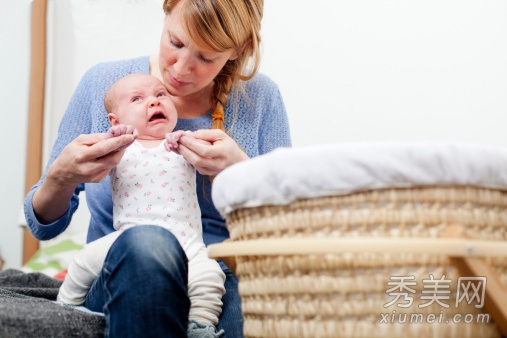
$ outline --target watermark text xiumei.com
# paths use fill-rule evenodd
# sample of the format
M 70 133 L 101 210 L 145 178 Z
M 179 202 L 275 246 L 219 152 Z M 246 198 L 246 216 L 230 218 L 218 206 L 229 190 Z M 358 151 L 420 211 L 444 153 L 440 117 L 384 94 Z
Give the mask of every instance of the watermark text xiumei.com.
M 458 324 L 463 322 L 469 324 L 473 322 L 476 323 L 482 323 L 486 324 L 490 322 L 490 315 L 486 313 L 470 314 L 455 314 L 449 319 L 445 319 L 442 309 L 439 314 L 431 313 L 426 314 L 418 313 L 397 313 L 394 309 L 391 313 L 381 313 L 379 323 L 382 324 L 421 324 L 425 323 L 432 324 L 451 323 Z
M 467 314 L 459 313 L 455 313 L 447 318 L 441 309 L 439 313 L 426 313 L 418 311 L 414 311 L 414 313 L 399 312 L 392 310 L 391 312 L 381 313 L 379 321 L 380 324 L 419 324 L 426 323 L 430 324 L 439 323 L 452 323 L 456 324 L 463 323 L 489 323 L 491 317 L 486 313 Z M 458 277 L 455 299 L 453 304 L 456 309 L 461 303 L 465 302 L 469 305 L 473 304 L 475 308 L 481 309 L 484 305 L 486 289 L 486 277 Z M 425 302 L 418 304 L 418 308 L 422 309 L 434 304 L 446 309 L 450 308 L 450 292 L 451 279 L 446 279 L 444 274 L 440 279 L 436 279 L 431 274 L 429 279 L 423 279 L 423 289 L 419 298 Z M 387 289 L 385 293 L 394 298 L 384 305 L 384 309 L 395 305 L 400 308 L 406 309 L 411 307 L 414 302 L 413 294 L 417 293 L 412 287 L 416 285 L 415 276 L 391 276 L 387 285 L 394 287 Z

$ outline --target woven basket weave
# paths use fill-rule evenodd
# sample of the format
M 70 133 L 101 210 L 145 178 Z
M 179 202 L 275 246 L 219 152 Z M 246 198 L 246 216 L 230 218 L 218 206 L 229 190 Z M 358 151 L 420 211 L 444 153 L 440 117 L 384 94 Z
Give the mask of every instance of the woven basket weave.
M 274 255 L 238 256 L 236 272 L 240 282 L 239 287 L 244 317 L 244 332 L 246 337 L 406 337 L 412 336 L 435 337 L 500 337 L 498 329 L 482 308 L 476 308 L 476 302 L 460 302 L 458 308 L 454 304 L 458 277 L 462 277 L 446 257 L 429 253 L 425 254 L 372 253 L 365 247 L 362 253 L 343 253 L 300 255 Z M 232 241 L 238 241 L 271 238 L 333 238 L 356 237 L 391 237 L 400 239 L 412 237 L 440 238 L 449 225 L 458 224 L 464 227 L 468 238 L 488 240 L 506 240 L 507 208 L 507 193 L 495 190 L 469 187 L 424 187 L 420 188 L 376 190 L 345 195 L 300 200 L 286 206 L 265 206 L 235 210 L 226 217 Z M 411 286 L 416 292 L 412 294 L 413 303 L 408 309 L 395 305 L 383 307 L 393 299 L 393 294 L 388 294 L 390 277 L 415 276 L 416 286 Z M 448 304 L 448 309 L 435 302 L 428 307 L 419 307 L 429 300 L 421 300 L 424 282 L 430 278 L 451 280 L 449 299 L 440 302 Z M 487 258 L 505 286 L 507 284 L 507 259 L 501 257 Z M 435 323 L 408 323 L 413 314 L 435 315 Z M 388 314 L 389 323 L 381 322 L 382 315 Z M 456 314 L 461 315 L 461 323 L 453 323 Z M 405 313 L 408 319 L 406 323 L 401 323 Z M 403 296 L 398 303 L 403 303 Z

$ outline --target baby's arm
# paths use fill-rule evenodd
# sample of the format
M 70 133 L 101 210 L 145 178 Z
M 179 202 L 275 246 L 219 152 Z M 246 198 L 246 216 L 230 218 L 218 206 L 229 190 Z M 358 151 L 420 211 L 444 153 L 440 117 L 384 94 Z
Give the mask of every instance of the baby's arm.
M 84 304 L 86 296 L 94 280 L 100 272 L 103 266 L 104 261 L 110 247 L 121 233 L 121 231 L 115 231 L 115 232 L 87 244 L 74 258 L 68 268 L 68 271 L 64 281 L 59 290 L 57 300 L 65 304 L 72 305 L 80 305 Z

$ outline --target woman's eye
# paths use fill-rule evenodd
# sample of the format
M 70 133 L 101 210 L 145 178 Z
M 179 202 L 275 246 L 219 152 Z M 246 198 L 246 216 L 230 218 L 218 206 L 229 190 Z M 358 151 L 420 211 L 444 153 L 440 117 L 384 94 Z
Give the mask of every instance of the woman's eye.
M 174 47 L 178 48 L 182 48 L 183 46 L 183 44 L 175 41 L 174 40 L 170 40 L 170 42 Z
M 199 57 L 203 62 L 208 63 L 212 63 L 212 60 L 206 58 L 201 54 L 199 54 Z

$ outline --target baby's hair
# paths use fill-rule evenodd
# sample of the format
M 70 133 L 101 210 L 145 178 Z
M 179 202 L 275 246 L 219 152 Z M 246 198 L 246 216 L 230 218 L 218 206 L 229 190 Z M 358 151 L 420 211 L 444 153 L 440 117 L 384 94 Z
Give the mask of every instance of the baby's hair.
M 210 103 L 213 109 L 212 116 L 212 129 L 220 129 L 224 131 L 224 112 L 229 94 L 237 83 L 241 80 L 249 80 L 257 73 L 260 63 L 260 37 L 261 21 L 263 13 L 263 0 L 165 0 L 163 6 L 165 14 L 169 14 L 178 4 L 183 7 L 183 18 L 188 34 L 196 44 L 216 52 L 224 52 L 235 48 L 239 53 L 243 47 L 244 49 L 235 60 L 228 60 L 214 80 L 213 90 L 210 97 Z
M 115 99 L 115 97 L 113 93 L 116 86 L 120 81 L 129 77 L 138 76 L 152 76 L 147 74 L 141 73 L 132 73 L 124 76 L 116 80 L 109 88 L 106 93 L 104 97 L 104 106 L 105 108 L 108 113 L 112 113 L 115 108 L 117 103 Z
M 104 97 L 104 106 L 106 110 L 108 113 L 112 113 L 116 105 L 116 102 L 114 98 L 113 91 L 113 90 L 115 86 L 119 80 L 118 80 L 110 86 L 106 93 Z

